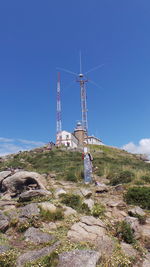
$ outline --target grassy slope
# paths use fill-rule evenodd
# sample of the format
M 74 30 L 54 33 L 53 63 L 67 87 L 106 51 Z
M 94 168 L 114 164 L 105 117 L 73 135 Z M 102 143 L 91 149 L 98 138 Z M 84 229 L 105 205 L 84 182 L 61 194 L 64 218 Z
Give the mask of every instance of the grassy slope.
M 56 149 L 52 151 L 38 152 L 31 151 L 27 152 L 23 152 L 19 154 L 14 155 L 14 157 L 6 162 L 0 163 L 0 171 L 5 170 L 9 167 L 17 168 L 20 167 L 26 170 L 32 171 L 36 171 L 40 173 L 45 173 L 54 172 L 60 177 L 65 178 L 68 176 L 75 175 L 78 180 L 82 177 L 83 169 L 83 163 L 81 153 L 76 151 L 67 151 Z M 93 166 L 97 167 L 96 172 L 97 175 L 110 178 L 117 174 L 123 170 L 127 170 L 132 171 L 135 175 L 135 181 L 142 182 L 141 178 L 144 174 L 150 177 L 150 164 L 146 163 L 138 158 L 134 155 L 119 149 L 103 146 L 89 146 L 94 159 L 93 162 Z

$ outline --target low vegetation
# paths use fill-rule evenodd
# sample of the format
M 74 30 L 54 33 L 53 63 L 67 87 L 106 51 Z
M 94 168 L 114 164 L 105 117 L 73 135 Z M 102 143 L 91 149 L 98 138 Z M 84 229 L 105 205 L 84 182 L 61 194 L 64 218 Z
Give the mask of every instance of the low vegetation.
M 131 187 L 131 189 L 130 187 L 124 197 L 124 198 L 127 203 L 128 204 L 139 205 L 141 208 L 150 210 L 150 187 Z
M 119 239 L 124 241 L 125 242 L 130 244 L 135 242 L 134 234 L 132 229 L 131 228 L 130 224 L 126 223 L 128 222 L 123 221 L 119 223 L 116 226 L 116 237 L 120 238 Z

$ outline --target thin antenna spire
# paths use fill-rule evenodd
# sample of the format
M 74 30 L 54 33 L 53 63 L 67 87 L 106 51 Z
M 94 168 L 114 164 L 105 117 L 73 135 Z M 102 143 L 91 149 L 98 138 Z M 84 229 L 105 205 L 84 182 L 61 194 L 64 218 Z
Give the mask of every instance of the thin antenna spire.
M 82 74 L 82 63 L 81 50 L 80 53 L 80 74 Z
M 62 130 L 62 126 L 61 113 L 61 102 L 60 87 L 60 72 L 58 72 L 58 76 L 57 87 L 57 108 L 56 123 L 56 143 L 57 145 L 61 144 L 60 136 L 59 135 Z
M 69 70 L 62 68 L 58 67 L 55 69 L 62 70 L 63 71 L 74 75 L 77 76 L 78 74 Z

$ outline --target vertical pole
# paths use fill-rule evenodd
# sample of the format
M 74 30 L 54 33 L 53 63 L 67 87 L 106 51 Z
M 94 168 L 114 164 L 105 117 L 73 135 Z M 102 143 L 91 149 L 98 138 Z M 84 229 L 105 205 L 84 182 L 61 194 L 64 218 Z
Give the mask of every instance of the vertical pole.
M 58 76 L 57 87 L 57 107 L 56 122 L 56 145 L 60 145 L 61 144 L 60 133 L 62 131 L 62 127 L 61 114 L 61 102 L 60 87 L 60 72 L 58 72 Z

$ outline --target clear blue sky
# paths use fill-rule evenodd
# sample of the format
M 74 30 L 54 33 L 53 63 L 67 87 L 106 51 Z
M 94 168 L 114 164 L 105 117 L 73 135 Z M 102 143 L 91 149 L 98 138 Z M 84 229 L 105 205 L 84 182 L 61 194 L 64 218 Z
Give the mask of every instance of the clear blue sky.
M 149 121 L 150 113 L 150 0 L 127 0 L 123 1 L 117 0 L 65 0 L 61 1 L 55 0 L 1 0 L 0 5 L 0 87 L 1 99 L 0 108 L 1 120 L 0 127 L 1 147 L 7 144 L 18 146 L 18 140 L 28 140 L 46 142 L 50 140 L 55 141 L 56 121 L 56 95 L 57 67 L 62 67 L 77 72 L 79 71 L 79 50 L 81 50 L 84 71 L 103 63 L 104 67 L 90 73 L 89 77 L 104 88 L 99 88 L 91 84 L 87 85 L 89 133 L 96 135 L 109 145 L 122 146 L 132 141 L 136 143 L 143 138 L 150 138 L 150 125 Z M 80 90 L 75 81 L 70 87 L 69 84 L 74 80 L 74 76 L 61 72 L 62 110 L 63 129 L 72 131 L 77 121 L 81 119 L 80 102 Z

